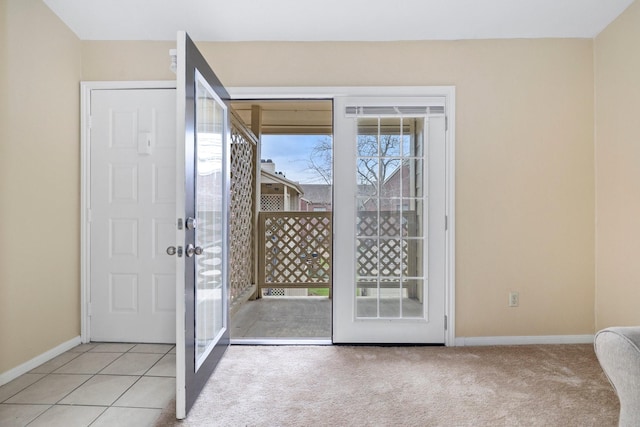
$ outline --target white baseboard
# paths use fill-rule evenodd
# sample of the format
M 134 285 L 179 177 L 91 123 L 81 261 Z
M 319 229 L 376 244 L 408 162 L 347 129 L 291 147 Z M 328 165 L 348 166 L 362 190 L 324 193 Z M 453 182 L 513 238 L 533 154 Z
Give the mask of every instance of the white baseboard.
M 585 335 L 560 335 L 538 336 L 507 336 L 485 337 L 455 337 L 455 346 L 478 346 L 501 345 L 521 345 L 544 344 L 593 344 L 594 338 L 593 334 Z
M 80 336 L 78 336 L 53 348 L 6 372 L 0 373 L 0 386 L 1 386 L 26 373 L 46 362 L 82 343 Z

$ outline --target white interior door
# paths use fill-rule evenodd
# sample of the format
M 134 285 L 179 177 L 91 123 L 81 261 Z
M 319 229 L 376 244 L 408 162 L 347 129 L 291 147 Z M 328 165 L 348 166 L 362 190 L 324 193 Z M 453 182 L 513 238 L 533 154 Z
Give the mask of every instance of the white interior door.
M 175 264 L 165 251 L 175 238 L 175 102 L 176 89 L 95 90 L 91 90 L 90 200 L 90 340 L 97 341 L 175 343 Z
M 445 244 L 446 148 L 444 108 L 442 99 L 354 99 L 338 97 L 334 101 L 335 147 L 334 170 L 336 186 L 334 190 L 335 203 L 334 210 L 334 343 L 445 343 Z

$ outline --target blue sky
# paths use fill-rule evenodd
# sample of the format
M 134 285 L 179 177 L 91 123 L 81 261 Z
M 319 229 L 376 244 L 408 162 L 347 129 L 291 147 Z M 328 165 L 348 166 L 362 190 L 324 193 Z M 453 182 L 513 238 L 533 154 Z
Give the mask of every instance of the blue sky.
M 271 159 L 276 165 L 276 171 L 284 173 L 287 179 L 305 184 L 310 183 L 314 183 L 321 184 L 325 183 L 318 174 L 308 167 L 310 155 L 314 146 L 321 140 L 327 137 L 320 135 L 262 135 L 261 142 L 261 159 Z

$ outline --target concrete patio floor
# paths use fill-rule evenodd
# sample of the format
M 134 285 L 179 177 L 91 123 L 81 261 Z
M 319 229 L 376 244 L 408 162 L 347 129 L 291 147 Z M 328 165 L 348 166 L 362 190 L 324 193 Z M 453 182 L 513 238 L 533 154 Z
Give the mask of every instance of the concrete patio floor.
M 331 339 L 331 300 L 326 297 L 279 297 L 264 297 L 254 301 L 246 301 L 231 319 L 231 339 L 267 339 L 271 338 L 284 339 Z

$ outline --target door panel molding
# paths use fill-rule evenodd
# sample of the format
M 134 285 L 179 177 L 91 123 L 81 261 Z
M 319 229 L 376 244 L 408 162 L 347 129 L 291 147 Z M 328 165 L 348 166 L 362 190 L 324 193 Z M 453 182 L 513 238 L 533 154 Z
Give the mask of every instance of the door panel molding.
M 90 257 L 91 341 L 175 343 L 175 312 L 173 290 L 174 286 L 159 278 L 166 276 L 173 278 L 175 265 L 159 245 L 166 247 L 174 242 L 175 204 L 172 185 L 167 189 L 168 199 L 153 198 L 154 189 L 158 187 L 158 171 L 164 168 L 171 174 L 171 184 L 175 174 L 175 89 L 129 89 L 125 90 L 96 90 L 92 92 L 91 167 L 90 183 L 91 199 Z M 159 310 L 158 303 L 172 310 Z

